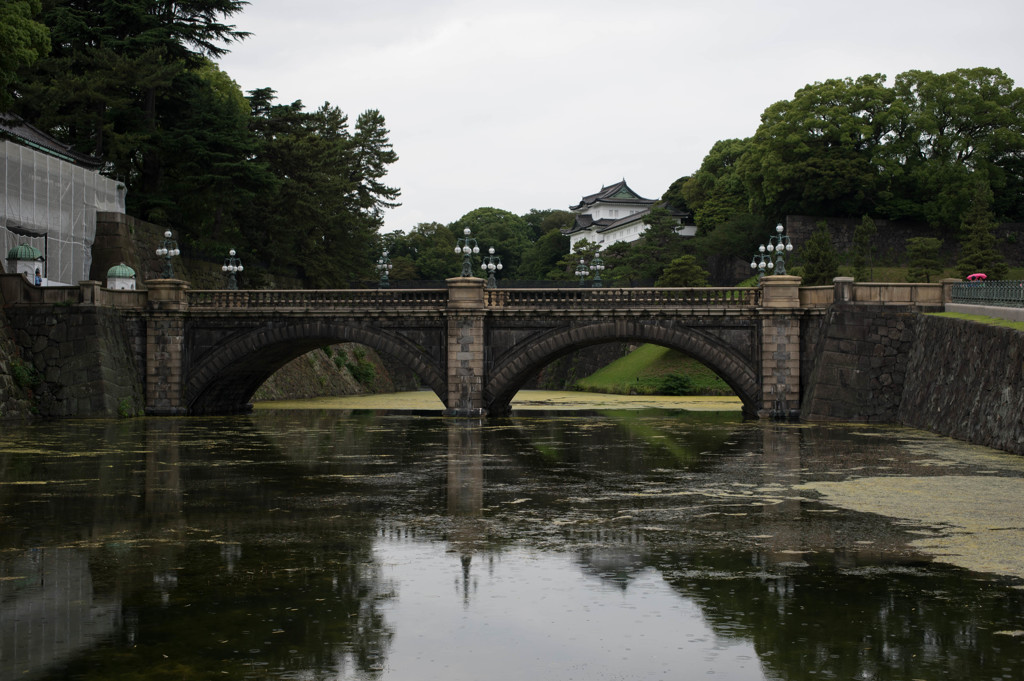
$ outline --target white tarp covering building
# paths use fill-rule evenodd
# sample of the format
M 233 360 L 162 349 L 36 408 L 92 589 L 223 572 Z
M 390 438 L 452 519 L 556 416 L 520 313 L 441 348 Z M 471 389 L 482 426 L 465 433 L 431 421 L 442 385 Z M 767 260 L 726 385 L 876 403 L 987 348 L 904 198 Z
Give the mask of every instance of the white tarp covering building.
M 21 124 L 17 127 L 4 126 L 6 135 L 19 141 L 0 140 L 0 254 L 22 243 L 33 246 L 43 253 L 45 277 L 49 284 L 75 284 L 88 278 L 91 264 L 91 248 L 96 234 L 96 215 L 98 211 L 125 212 L 125 185 L 101 175 L 98 171 L 72 162 L 77 155 L 51 147 L 59 144 L 28 126 Z

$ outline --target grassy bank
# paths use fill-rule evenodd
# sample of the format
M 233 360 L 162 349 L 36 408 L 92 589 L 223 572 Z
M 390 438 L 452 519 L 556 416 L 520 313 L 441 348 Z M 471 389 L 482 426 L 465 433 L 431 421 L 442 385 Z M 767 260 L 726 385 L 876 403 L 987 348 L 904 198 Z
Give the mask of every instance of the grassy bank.
M 1024 322 L 1009 320 L 988 316 L 960 313 L 946 312 L 941 313 L 931 313 L 931 316 L 943 317 L 961 319 L 990 325 L 1010 328 L 1019 331 L 1024 331 Z
M 645 344 L 626 356 L 610 364 L 587 377 L 576 381 L 575 389 L 583 391 L 616 394 L 665 395 L 732 395 L 734 391 L 712 371 L 698 361 L 682 353 L 660 346 Z

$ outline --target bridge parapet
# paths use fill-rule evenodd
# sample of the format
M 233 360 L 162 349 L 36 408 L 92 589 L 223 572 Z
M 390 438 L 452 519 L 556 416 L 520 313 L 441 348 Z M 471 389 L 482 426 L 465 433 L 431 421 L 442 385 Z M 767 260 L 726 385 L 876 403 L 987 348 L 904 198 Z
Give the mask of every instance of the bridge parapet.
M 189 309 L 240 309 L 244 310 L 298 308 L 325 310 L 386 307 L 443 309 L 448 303 L 448 291 L 443 289 L 395 289 L 314 290 L 304 289 L 300 290 L 190 290 L 187 294 Z
M 834 281 L 834 302 L 903 305 L 940 306 L 950 301 L 950 282 L 955 280 L 946 280 L 936 283 L 870 282 L 855 282 L 852 277 L 836 277 Z
M 720 288 L 594 288 L 522 289 L 487 289 L 485 293 L 487 308 L 527 308 L 531 309 L 600 308 L 686 307 L 709 306 L 732 307 L 757 307 L 761 302 L 761 289 L 745 287 L 724 287 Z
M 140 310 L 145 308 L 147 303 L 147 292 L 143 290 L 113 290 L 102 287 L 101 282 L 95 281 L 84 281 L 77 285 L 63 286 L 33 286 L 22 274 L 2 274 L 0 278 L 0 292 L 5 305 L 9 306 L 22 305 L 75 305 L 80 304 L 127 309 Z

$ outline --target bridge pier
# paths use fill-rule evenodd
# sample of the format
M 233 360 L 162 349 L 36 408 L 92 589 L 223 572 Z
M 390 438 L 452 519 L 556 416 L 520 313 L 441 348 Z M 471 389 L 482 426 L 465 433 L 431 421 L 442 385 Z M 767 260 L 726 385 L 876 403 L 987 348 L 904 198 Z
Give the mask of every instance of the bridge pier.
M 801 397 L 800 388 L 801 338 L 799 289 L 801 277 L 786 275 L 766 276 L 762 281 L 762 307 L 758 310 L 761 317 L 761 403 L 758 413 L 759 418 L 798 418 Z
M 149 415 L 165 416 L 187 414 L 187 407 L 184 403 L 184 386 L 183 382 L 185 323 L 188 306 L 186 291 L 189 287 L 187 282 L 180 280 L 163 279 L 145 281 L 148 292 L 148 308 L 146 317 L 145 412 Z
M 485 313 L 484 279 L 470 277 L 459 277 L 447 279 L 449 295 L 447 306 L 447 394 L 444 416 L 486 416 L 484 401 L 484 359 Z

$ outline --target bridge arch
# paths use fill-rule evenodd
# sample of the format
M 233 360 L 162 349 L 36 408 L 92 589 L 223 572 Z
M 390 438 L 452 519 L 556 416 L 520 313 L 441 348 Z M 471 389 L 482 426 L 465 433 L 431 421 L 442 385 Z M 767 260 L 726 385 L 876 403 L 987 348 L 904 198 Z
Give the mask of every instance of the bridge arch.
M 189 414 L 237 412 L 247 411 L 249 400 L 266 379 L 291 360 L 317 348 L 344 342 L 354 342 L 370 347 L 379 354 L 404 364 L 417 374 L 423 382 L 443 400 L 446 393 L 446 379 L 443 367 L 408 340 L 389 331 L 335 321 L 318 320 L 280 323 L 226 336 L 216 348 L 206 353 L 187 369 L 184 391 L 185 406 Z
M 641 320 L 616 319 L 561 327 L 547 332 L 528 343 L 518 344 L 507 354 L 499 359 L 490 373 L 484 389 L 484 399 L 488 413 L 499 414 L 508 412 L 510 402 L 518 390 L 540 369 L 558 358 L 585 347 L 609 342 L 636 341 L 656 344 L 680 351 L 693 357 L 710 368 L 730 386 L 742 402 L 744 414 L 755 417 L 759 409 L 760 387 L 759 367 L 724 345 L 721 340 L 697 328 L 674 325 L 662 325 Z

